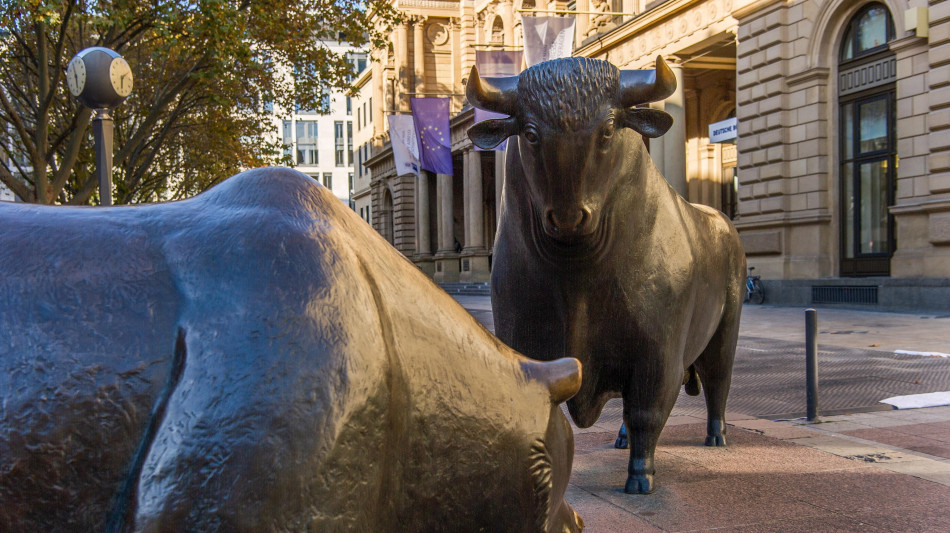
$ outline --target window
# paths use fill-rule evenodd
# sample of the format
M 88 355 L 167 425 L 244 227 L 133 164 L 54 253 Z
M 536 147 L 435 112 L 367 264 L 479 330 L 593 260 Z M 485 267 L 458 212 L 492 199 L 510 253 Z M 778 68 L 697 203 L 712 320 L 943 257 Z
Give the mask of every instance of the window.
M 315 165 L 319 164 L 318 156 L 317 139 L 318 124 L 317 121 L 312 121 L 298 120 L 296 123 L 296 152 L 297 154 L 296 163 L 303 165 Z
M 342 121 L 336 121 L 334 124 L 335 152 L 335 166 L 345 166 L 345 152 L 344 125 Z
M 894 30 L 892 22 L 886 7 L 880 4 L 871 4 L 856 15 L 850 22 L 845 34 L 840 56 L 840 60 L 843 62 L 876 52 L 886 48 L 886 43 L 894 38 Z
M 346 112 L 347 116 L 352 115 L 352 98 L 348 96 L 346 98 Z
M 351 121 L 347 121 L 346 125 L 347 131 L 347 166 L 353 166 L 353 129 Z
M 350 62 L 353 76 L 357 76 L 367 68 L 368 64 L 368 54 L 364 52 L 347 53 L 347 60 Z
M 362 110 L 358 105 L 357 110 L 357 130 L 358 132 L 361 128 L 361 124 Z
M 372 102 L 372 98 L 371 96 L 368 100 L 368 110 L 369 108 L 368 122 L 372 122 L 373 111 Z
M 293 121 L 285 120 L 282 127 L 282 134 L 283 154 L 288 157 L 291 157 L 293 153 Z
M 332 179 L 333 175 L 329 172 L 325 172 L 324 174 L 323 172 L 323 182 L 322 182 L 325 187 L 332 190 Z
M 893 218 L 888 209 L 894 203 L 897 159 L 895 125 L 895 102 L 896 60 L 886 45 L 893 37 L 893 25 L 888 11 L 882 4 L 872 3 L 859 11 L 848 24 L 839 57 L 838 86 L 840 118 L 839 150 L 841 165 L 839 171 L 840 193 L 840 270 L 841 276 L 886 276 L 890 274 L 890 259 L 896 247 Z M 872 76 L 865 75 L 868 70 L 884 74 Z

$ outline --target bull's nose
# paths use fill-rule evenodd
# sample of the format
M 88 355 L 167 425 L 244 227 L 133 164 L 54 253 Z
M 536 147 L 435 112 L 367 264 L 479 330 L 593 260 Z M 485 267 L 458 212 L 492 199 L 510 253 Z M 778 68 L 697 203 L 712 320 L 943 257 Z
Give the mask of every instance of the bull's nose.
M 590 220 L 590 212 L 585 208 L 563 211 L 557 211 L 551 208 L 547 212 L 547 217 L 549 222 L 558 232 L 571 233 L 581 230 L 586 223 Z

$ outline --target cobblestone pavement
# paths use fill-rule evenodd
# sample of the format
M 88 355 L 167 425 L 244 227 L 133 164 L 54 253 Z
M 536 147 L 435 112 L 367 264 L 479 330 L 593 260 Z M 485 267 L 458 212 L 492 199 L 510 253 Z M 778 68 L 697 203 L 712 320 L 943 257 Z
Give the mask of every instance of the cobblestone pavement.
M 621 420 L 620 400 L 610 400 L 598 422 L 586 429 L 575 428 L 575 450 L 572 476 L 565 498 L 585 520 L 585 533 L 711 531 L 784 532 L 844 531 L 849 532 L 950 532 L 950 511 L 945 510 L 950 494 L 950 406 L 895 410 L 879 401 L 890 396 L 950 390 L 950 359 L 896 354 L 897 350 L 950 353 L 950 315 L 884 313 L 831 308 L 819 310 L 819 372 L 820 424 L 797 419 L 805 410 L 803 309 L 772 306 L 748 306 L 744 309 L 728 411 L 727 448 L 702 447 L 706 427 L 703 399 L 682 395 L 664 429 L 656 452 L 657 492 L 648 496 L 624 494 L 621 489 L 626 475 L 627 452 L 611 447 Z M 493 329 L 489 297 L 460 297 L 456 298 L 489 329 Z
M 950 316 L 919 315 L 832 309 L 819 309 L 819 406 L 822 414 L 829 415 L 892 409 L 879 401 L 888 397 L 950 390 L 950 358 L 896 354 L 895 350 L 950 352 Z M 728 406 L 729 411 L 770 419 L 803 417 L 806 409 L 805 398 L 804 314 L 802 309 L 747 305 L 744 309 Z M 490 331 L 494 329 L 489 297 L 459 297 L 459 301 Z M 702 415 L 705 411 L 703 396 L 691 397 L 681 393 L 672 415 Z M 600 422 L 620 422 L 620 400 L 612 400 L 605 408 Z

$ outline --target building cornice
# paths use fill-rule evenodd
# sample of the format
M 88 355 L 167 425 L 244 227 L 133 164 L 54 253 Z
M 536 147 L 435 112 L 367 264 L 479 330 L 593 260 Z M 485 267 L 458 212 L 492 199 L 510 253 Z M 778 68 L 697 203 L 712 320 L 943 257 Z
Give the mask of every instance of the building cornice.
M 631 19 L 617 26 L 606 33 L 593 37 L 591 41 L 575 49 L 573 55 L 585 57 L 593 57 L 620 44 L 629 39 L 631 35 L 653 26 L 666 19 L 671 18 L 684 11 L 710 0 L 680 0 L 665 3 L 654 8 L 636 15 Z
M 733 224 L 737 230 L 749 231 L 749 230 L 791 226 L 800 225 L 823 224 L 830 223 L 832 217 L 830 213 L 821 212 L 823 213 L 813 213 L 793 214 L 774 217 L 748 217 L 750 220 L 734 220 Z
M 889 49 L 896 54 L 919 48 L 924 52 L 928 51 L 929 44 L 928 39 L 924 37 L 918 37 L 915 35 L 911 35 L 906 37 L 901 38 L 888 42 Z
M 829 68 L 821 67 L 815 67 L 805 71 L 795 74 L 786 77 L 786 83 L 788 87 L 791 87 L 810 82 L 827 82 L 831 72 Z
M 921 213 L 941 212 L 950 211 L 950 198 L 941 198 L 912 203 L 900 204 L 895 205 L 889 208 L 889 212 L 895 215 L 899 215 Z
M 753 0 L 745 5 L 737 8 L 733 9 L 732 16 L 738 20 L 757 14 L 761 11 L 772 11 L 780 8 L 786 5 L 786 0 Z

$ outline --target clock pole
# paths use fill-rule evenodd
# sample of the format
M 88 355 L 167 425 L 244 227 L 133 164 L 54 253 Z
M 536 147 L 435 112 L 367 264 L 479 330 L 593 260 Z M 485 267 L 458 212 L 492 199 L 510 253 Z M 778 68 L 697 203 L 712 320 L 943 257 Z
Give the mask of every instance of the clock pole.
M 95 148 L 96 170 L 100 195 L 100 206 L 113 206 L 112 197 L 113 130 L 114 124 L 109 109 L 97 109 L 93 121 L 93 133 L 95 141 Z
M 68 65 L 66 78 L 70 92 L 85 105 L 95 110 L 93 121 L 93 133 L 95 141 L 96 174 L 100 193 L 100 205 L 109 206 L 113 205 L 112 190 L 113 138 L 114 124 L 111 111 L 129 96 L 132 90 L 132 72 L 127 62 L 116 52 L 110 49 L 101 47 L 91 47 L 78 52 Z

